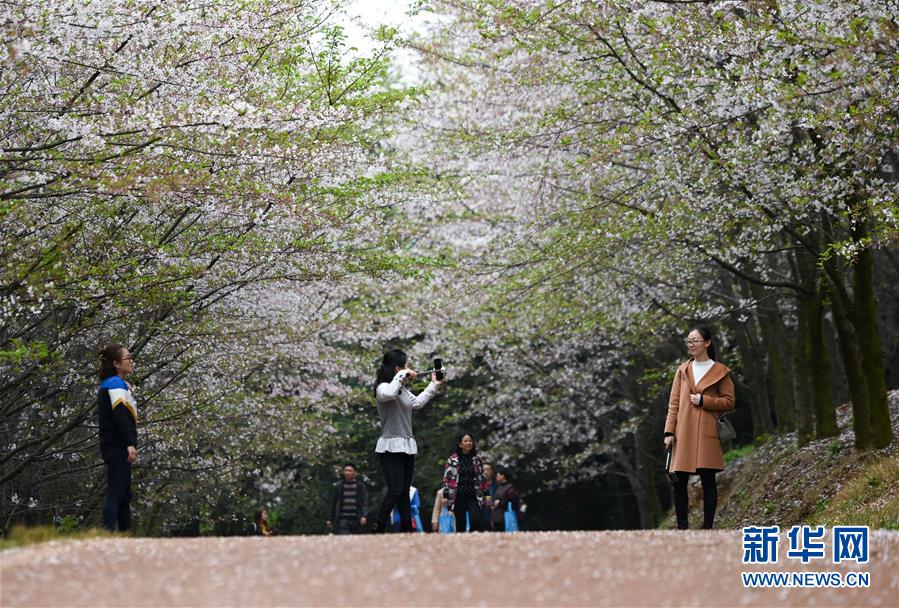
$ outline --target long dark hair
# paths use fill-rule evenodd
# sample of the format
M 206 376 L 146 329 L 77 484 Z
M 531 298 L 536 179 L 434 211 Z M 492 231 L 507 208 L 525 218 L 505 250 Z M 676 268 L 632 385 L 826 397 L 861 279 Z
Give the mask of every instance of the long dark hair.
M 100 382 L 118 373 L 115 367 L 114 363 L 121 360 L 123 350 L 125 346 L 119 343 L 109 343 L 100 353 L 100 365 L 98 374 Z
M 263 534 L 267 534 L 269 531 L 269 526 L 267 522 L 263 520 L 263 513 L 267 513 L 267 509 L 262 508 L 256 511 L 254 519 L 260 533 Z
M 406 353 L 397 349 L 388 351 L 384 354 L 381 365 L 377 373 L 375 384 L 375 390 L 377 390 L 377 386 L 385 382 L 390 382 L 397 373 L 396 368 L 398 367 L 402 368 L 406 366 L 408 359 Z
M 707 348 L 707 352 L 710 359 L 717 361 L 716 350 L 712 332 L 707 326 L 693 328 L 695 332 L 696 330 L 702 336 L 704 340 L 710 342 L 709 346 Z
M 464 437 L 468 436 L 472 438 L 472 450 L 469 454 L 473 457 L 477 455 L 477 451 L 475 438 L 473 433 L 468 432 L 464 432 L 459 434 L 453 447 L 453 452 L 456 452 L 460 457 L 462 454 L 462 450 L 460 445 Z

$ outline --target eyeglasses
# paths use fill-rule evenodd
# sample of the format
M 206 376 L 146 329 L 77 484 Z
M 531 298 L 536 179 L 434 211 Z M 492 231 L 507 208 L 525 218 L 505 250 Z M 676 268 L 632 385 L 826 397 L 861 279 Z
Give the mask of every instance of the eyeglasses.
M 686 339 L 688 340 L 685 340 L 685 344 L 688 346 L 693 346 L 701 344 L 705 342 L 705 340 Z

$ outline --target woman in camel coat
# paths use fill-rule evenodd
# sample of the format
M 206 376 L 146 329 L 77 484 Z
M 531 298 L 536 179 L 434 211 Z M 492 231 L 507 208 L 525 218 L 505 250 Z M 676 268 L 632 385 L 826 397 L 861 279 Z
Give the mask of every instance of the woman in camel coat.
M 703 490 L 704 529 L 712 529 L 717 504 L 717 489 L 715 473 L 724 469 L 723 452 L 717 430 L 717 418 L 719 414 L 734 409 L 734 385 L 730 377 L 730 369 L 715 360 L 715 347 L 711 331 L 706 328 L 698 328 L 691 331 L 686 342 L 691 358 L 678 368 L 673 382 L 665 428 L 665 446 L 672 451 L 670 470 L 678 479 L 673 482 L 675 507 L 678 529 L 688 529 L 688 507 L 687 484 L 690 474 L 699 474 Z

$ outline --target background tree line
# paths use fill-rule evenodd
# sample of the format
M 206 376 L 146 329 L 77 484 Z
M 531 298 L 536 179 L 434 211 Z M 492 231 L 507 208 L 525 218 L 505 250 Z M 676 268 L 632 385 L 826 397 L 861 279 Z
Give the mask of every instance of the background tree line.
M 9 35 L 3 73 L 2 286 L 0 336 L 0 513 L 4 526 L 68 516 L 95 521 L 103 483 L 94 416 L 96 351 L 109 339 L 125 341 L 138 359 L 143 441 L 137 479 L 141 530 L 146 533 L 237 533 L 257 505 L 270 504 L 282 532 L 322 531 L 325 497 L 343 460 L 355 460 L 379 490 L 380 473 L 371 453 L 378 432 L 371 385 L 379 354 L 391 346 L 406 348 L 420 366 L 439 354 L 455 369 L 444 395 L 415 418 L 421 453 L 415 482 L 429 502 L 457 431 L 472 430 L 489 460 L 511 467 L 531 502 L 533 527 L 653 527 L 667 505 L 660 438 L 671 374 L 685 353 L 680 341 L 693 324 L 716 328 L 722 360 L 736 370 L 738 444 L 766 434 L 796 432 L 797 442 L 836 435 L 835 403 L 851 398 L 857 450 L 881 449 L 892 442 L 885 391 L 899 385 L 897 225 L 897 24 L 886 2 L 640 3 L 622 0 L 600 3 L 439 1 L 419 8 L 440 15 L 426 35 L 401 41 L 394 30 L 378 29 L 374 54 L 351 54 L 333 20 L 337 4 L 262 0 L 251 3 L 96 3 L 88 10 L 60 0 L 43 9 L 17 2 L 4 8 Z M 412 89 L 390 76 L 390 50 L 400 43 L 418 51 L 423 82 Z

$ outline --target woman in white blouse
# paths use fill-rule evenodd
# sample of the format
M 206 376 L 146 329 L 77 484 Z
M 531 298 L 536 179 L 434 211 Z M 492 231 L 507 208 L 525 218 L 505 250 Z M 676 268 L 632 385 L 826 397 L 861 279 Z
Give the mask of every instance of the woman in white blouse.
M 436 373 L 432 374 L 431 381 L 427 388 L 416 397 L 406 386 L 417 376 L 409 365 L 407 354 L 399 350 L 391 350 L 384 355 L 376 380 L 376 391 L 377 407 L 380 418 L 381 434 L 376 447 L 387 484 L 387 491 L 378 511 L 373 532 L 386 531 L 389 514 L 395 506 L 400 513 L 400 529 L 403 533 L 412 531 L 412 518 L 409 494 L 417 451 L 417 445 L 412 431 L 411 412 L 424 407 L 436 393 L 443 381 L 437 379 Z

